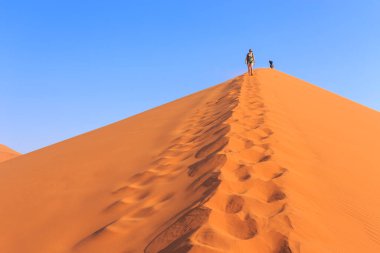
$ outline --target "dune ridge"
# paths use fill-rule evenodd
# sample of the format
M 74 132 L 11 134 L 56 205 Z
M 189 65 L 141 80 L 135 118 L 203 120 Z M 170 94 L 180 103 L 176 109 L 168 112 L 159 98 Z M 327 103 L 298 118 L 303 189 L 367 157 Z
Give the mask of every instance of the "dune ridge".
M 207 102 L 207 107 L 195 113 L 189 120 L 180 137 L 175 139 L 167 149 L 162 152 L 151 168 L 136 174 L 124 185 L 114 191 L 114 193 L 123 192 L 130 199 L 143 199 L 149 203 L 151 198 L 142 185 L 158 184 L 160 180 L 173 180 L 184 171 L 177 168 L 178 163 L 184 161 L 189 179 L 185 190 L 189 205 L 177 213 L 152 235 L 144 249 L 145 253 L 162 252 L 250 252 L 252 248 L 265 252 L 298 252 L 290 249 L 288 236 L 292 226 L 286 210 L 286 195 L 278 182 L 286 171 L 273 160 L 269 140 L 273 132 L 265 125 L 265 107 L 259 93 L 259 83 L 246 76 L 241 76 L 229 83 L 216 100 Z M 132 222 L 142 218 L 148 223 L 149 218 L 162 203 L 170 205 L 169 199 L 174 195 L 162 195 L 161 201 L 152 206 L 141 208 L 133 207 L 140 204 L 127 202 L 128 209 L 121 217 L 85 238 L 76 245 L 75 250 L 82 252 L 95 251 L 102 239 L 104 243 L 111 243 L 112 237 L 116 234 L 128 237 L 127 232 L 134 231 Z M 126 204 L 126 199 L 116 201 L 105 209 L 109 211 Z M 135 248 L 126 252 L 137 252 L 141 249 Z M 137 210 L 134 215 L 128 210 Z M 297 249 L 297 242 L 290 241 L 294 245 Z M 137 227 L 141 227 L 141 223 L 136 222 Z M 137 190 L 140 186 L 144 191 Z
M 275 70 L 257 69 L 253 77 L 242 75 L 215 86 L 129 118 L 0 164 L 0 216 L 3 224 L 0 228 L 0 252 L 61 253 L 133 253 L 137 252 L 154 253 L 185 252 L 205 253 L 230 252 L 296 253 L 303 252 L 380 252 L 380 189 L 380 158 L 376 153 L 380 148 L 380 113 Z
M 3 162 L 12 158 L 16 157 L 21 154 L 12 149 L 2 144 L 0 144 L 0 162 Z
M 298 243 L 294 241 L 289 241 L 289 235 L 292 229 L 291 222 L 287 214 L 287 206 L 285 188 L 279 181 L 285 175 L 286 169 L 280 166 L 272 157 L 273 151 L 269 140 L 273 132 L 266 124 L 266 109 L 260 94 L 260 82 L 245 75 L 241 85 L 241 91 L 239 99 L 239 105 L 235 108 L 231 117 L 227 122 L 232 127 L 228 135 L 229 140 L 222 152 L 228 159 L 221 169 L 220 178 L 221 182 L 214 195 L 205 204 L 211 211 L 208 221 L 192 237 L 193 248 L 189 252 L 250 252 L 254 249 L 260 252 L 297 252 Z M 294 250 L 289 249 L 291 243 Z

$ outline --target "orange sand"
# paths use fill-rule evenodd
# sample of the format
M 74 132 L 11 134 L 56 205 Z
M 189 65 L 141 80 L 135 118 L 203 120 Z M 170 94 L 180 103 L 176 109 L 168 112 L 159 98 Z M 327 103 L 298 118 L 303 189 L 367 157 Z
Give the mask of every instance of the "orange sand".
M 0 252 L 13 253 L 97 253 L 240 252 L 280 253 L 319 252 L 380 252 L 380 113 L 275 70 L 261 69 L 255 70 L 254 77 L 243 75 L 221 84 L 113 124 L 5 162 L 0 164 Z
M 20 155 L 19 153 L 8 147 L 4 145 L 0 144 L 0 163 L 4 161 L 8 160 L 17 156 Z

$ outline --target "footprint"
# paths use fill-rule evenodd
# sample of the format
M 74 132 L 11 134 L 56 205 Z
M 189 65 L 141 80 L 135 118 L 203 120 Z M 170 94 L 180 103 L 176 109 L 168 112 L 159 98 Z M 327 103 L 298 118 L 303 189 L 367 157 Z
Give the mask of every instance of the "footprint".
M 240 151 L 240 152 L 237 157 L 238 158 L 243 162 L 253 164 L 258 162 L 264 159 L 266 150 L 264 148 L 257 146 L 252 147 L 252 148 Z
M 228 142 L 228 138 L 226 137 L 221 137 L 223 138 L 218 138 L 218 139 L 202 147 L 195 155 L 196 158 L 203 158 L 208 156 L 211 154 L 216 153 L 220 151 L 226 146 Z
M 150 190 L 146 190 L 142 192 L 137 196 L 136 200 L 137 199 L 138 200 L 142 200 L 148 197 L 150 194 L 151 193 Z
M 111 192 L 113 194 L 133 194 L 139 191 L 139 189 L 128 185 L 126 185 L 121 187 L 120 187 L 116 189 Z
M 271 156 L 269 155 L 265 155 L 257 162 L 259 163 L 269 161 L 271 158 Z
M 233 196 L 229 196 L 225 209 L 226 213 L 237 213 L 241 211 L 244 205 L 244 199 L 241 197 L 237 195 L 231 195 Z
M 229 131 L 230 133 L 230 129 L 231 129 L 230 125 L 226 125 L 222 124 L 220 129 L 214 132 L 213 135 L 216 136 L 223 136 L 227 134 Z
M 132 176 L 129 181 L 131 183 L 136 183 L 141 185 L 145 185 L 150 183 L 157 179 L 158 179 L 159 176 L 155 173 L 151 171 L 143 171 L 145 172 L 138 173 Z
M 169 200 L 175 196 L 175 193 L 171 192 L 172 193 L 169 193 L 163 196 L 159 201 L 159 203 L 161 203 L 165 202 Z
M 217 187 L 221 182 L 221 180 L 219 178 L 220 172 L 212 172 L 207 174 L 209 175 L 207 179 L 203 181 L 204 182 L 200 185 L 203 187 L 205 187 L 209 189 L 210 190 L 215 190 Z M 208 196 L 208 190 L 207 192 L 206 190 L 207 194 L 203 194 Z
M 75 244 L 73 248 L 78 248 L 84 246 L 88 243 L 92 242 L 92 241 L 97 239 L 101 236 L 102 236 L 107 232 L 107 228 L 116 222 L 118 220 L 115 220 L 105 225 L 93 232 L 89 235 L 84 238 L 77 243 Z
M 249 149 L 250 148 L 254 146 L 254 142 L 250 140 L 246 139 L 248 140 L 245 140 L 245 148 Z
M 281 207 L 272 214 L 268 216 L 268 218 L 272 218 L 276 216 L 277 215 L 279 215 L 285 211 L 287 206 L 286 204 L 283 204 Z
M 185 129 L 182 133 L 182 135 L 196 135 L 202 132 L 202 129 L 201 129 L 187 128 L 189 129 Z
M 238 152 L 246 149 L 246 140 L 243 139 L 245 138 L 241 138 L 232 136 L 229 139 L 228 144 L 229 144 L 227 149 L 226 147 L 226 152 Z
M 249 194 L 249 196 L 257 200 L 261 201 L 265 203 L 269 203 L 277 201 L 282 199 L 285 198 L 284 194 L 280 189 L 277 184 L 276 184 L 272 181 L 267 181 L 254 177 L 250 182 L 250 186 L 247 190 L 246 194 Z
M 267 161 L 263 161 L 259 163 L 257 163 L 253 166 L 255 177 L 265 181 L 269 181 L 276 178 L 281 177 L 286 171 L 286 169 L 281 167 L 275 162 L 273 160 L 269 160 Z
M 203 134 L 211 134 L 216 135 L 220 134 L 220 136 L 222 136 L 229 132 L 230 127 L 229 125 L 223 124 L 218 124 L 220 125 L 215 125 L 210 127 L 206 130 L 205 130 Z
M 235 170 L 235 174 L 239 181 L 245 181 L 251 178 L 251 176 L 249 172 L 251 168 L 251 167 L 242 164 Z
M 120 200 L 118 200 L 110 204 L 102 210 L 104 211 L 102 212 L 110 212 L 116 210 L 121 210 L 125 208 L 125 204 Z
M 278 189 L 276 190 L 268 197 L 267 202 L 269 203 L 285 199 L 286 197 L 285 193 L 284 193 L 280 190 Z
M 132 217 L 137 218 L 143 218 L 148 217 L 154 214 L 155 212 L 155 211 L 154 207 L 150 206 L 151 207 L 146 207 L 139 210 L 135 213 L 134 213 Z
M 209 227 L 205 227 L 207 228 L 201 228 L 199 232 L 198 231 L 195 237 L 196 242 L 202 245 L 204 245 L 217 249 L 229 250 L 229 246 L 227 242 L 228 240 L 222 235 L 215 230 Z M 200 252 L 204 252 L 203 248 Z
M 264 128 L 264 130 L 260 125 L 260 127 L 255 129 L 254 132 L 262 138 L 260 139 L 265 139 L 269 138 L 272 134 L 272 132 L 271 132 Z
M 209 118 L 203 122 L 200 122 L 200 125 L 204 127 L 208 126 L 212 124 L 216 125 L 220 125 L 221 124 L 232 116 L 232 111 L 227 111 L 227 112 L 220 116 L 213 118 Z
M 243 240 L 247 240 L 252 238 L 256 235 L 258 231 L 257 228 L 257 224 L 255 220 L 248 215 L 242 220 L 235 214 L 231 214 L 226 216 L 226 223 L 227 227 L 226 228 L 228 233 L 233 236 L 239 239 Z
M 221 181 L 219 178 L 220 174 L 220 172 L 216 171 L 210 171 L 203 174 L 194 180 L 187 188 L 187 190 L 190 190 L 193 194 L 195 193 L 199 190 L 203 191 L 202 196 L 206 197 L 210 197 L 209 195 L 214 192 L 219 185 Z
M 188 174 L 191 178 L 192 177 L 196 175 L 202 174 L 208 171 L 215 170 L 217 170 L 223 166 L 227 160 L 226 155 L 222 154 L 213 154 L 215 155 L 211 155 L 206 158 L 195 163 L 189 166 L 188 170 Z
M 287 238 L 283 239 L 281 243 L 280 243 L 278 248 L 277 253 L 292 253 L 292 251 L 289 246 L 288 240 L 286 239 Z
M 281 168 L 279 172 L 275 173 L 272 178 L 273 179 L 281 177 L 286 171 L 287 173 L 287 169 L 285 168 Z

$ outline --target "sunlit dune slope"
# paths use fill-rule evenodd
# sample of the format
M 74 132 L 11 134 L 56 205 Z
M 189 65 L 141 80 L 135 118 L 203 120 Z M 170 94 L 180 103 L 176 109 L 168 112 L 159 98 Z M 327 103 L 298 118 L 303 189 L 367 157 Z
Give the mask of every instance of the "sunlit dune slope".
M 21 252 L 36 253 L 99 253 L 240 252 L 281 253 L 300 252 L 380 252 L 380 113 L 275 70 L 260 69 L 255 71 L 254 76 L 239 76 L 224 83 L 107 126 L 42 149 L 4 162 L 0 164 L 0 252 L 15 253 Z
M 12 149 L 2 144 L 0 144 L 0 162 L 2 162 L 8 160 L 17 156 L 20 155 L 19 153 Z

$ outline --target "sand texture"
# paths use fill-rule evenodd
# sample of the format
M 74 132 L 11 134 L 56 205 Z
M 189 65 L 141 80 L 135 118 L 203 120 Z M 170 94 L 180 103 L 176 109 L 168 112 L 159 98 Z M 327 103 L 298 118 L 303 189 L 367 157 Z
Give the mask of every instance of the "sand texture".
M 380 252 L 380 113 L 276 70 L 257 69 L 253 77 L 242 75 L 218 85 L 107 126 L 1 163 L 0 168 L 0 253 L 161 253 L 180 252 L 203 253 L 233 252 L 240 253 L 279 253 Z

